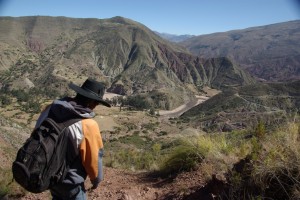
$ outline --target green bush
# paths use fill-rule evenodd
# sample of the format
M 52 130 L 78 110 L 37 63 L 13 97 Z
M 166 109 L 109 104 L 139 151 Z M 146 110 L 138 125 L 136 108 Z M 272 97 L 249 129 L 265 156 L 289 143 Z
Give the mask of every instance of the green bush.
M 195 149 L 187 147 L 178 147 L 173 153 L 167 160 L 164 164 L 161 170 L 165 175 L 176 174 L 183 171 L 189 171 L 193 169 L 203 160 L 203 156 L 196 151 Z
M 0 106 L 4 106 L 8 105 L 12 102 L 11 98 L 7 95 L 3 94 L 5 95 L 0 95 Z
M 150 106 L 149 102 L 146 99 L 140 95 L 135 95 L 137 96 L 130 96 L 126 99 L 124 103 L 135 108 L 139 110 L 148 109 Z
M 176 147 L 170 155 L 166 160 L 161 167 L 160 171 L 161 171 L 162 175 L 173 175 L 183 171 L 189 171 L 195 168 L 204 158 L 204 152 L 201 151 L 201 148 L 197 148 L 196 146 L 188 145 L 181 145 L 177 147 Z
M 261 121 L 259 121 L 256 128 L 255 129 L 254 135 L 258 138 L 263 138 L 265 136 L 266 132 L 264 123 Z

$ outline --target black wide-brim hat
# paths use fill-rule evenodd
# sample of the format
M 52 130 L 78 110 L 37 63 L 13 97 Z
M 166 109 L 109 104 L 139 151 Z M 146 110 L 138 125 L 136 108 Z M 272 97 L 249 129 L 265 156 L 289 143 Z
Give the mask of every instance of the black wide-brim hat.
M 77 93 L 81 95 L 90 99 L 98 101 L 101 104 L 108 107 L 111 107 L 111 105 L 107 102 L 103 100 L 103 96 L 105 92 L 105 88 L 106 88 L 104 83 L 93 80 L 89 78 L 83 83 L 81 87 L 78 86 L 72 83 L 69 84 L 69 87 Z

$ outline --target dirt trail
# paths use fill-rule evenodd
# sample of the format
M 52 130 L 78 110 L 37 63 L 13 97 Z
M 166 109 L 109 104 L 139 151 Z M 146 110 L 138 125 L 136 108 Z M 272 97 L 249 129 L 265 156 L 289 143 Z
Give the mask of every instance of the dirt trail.
M 187 199 L 183 198 L 195 192 L 196 189 L 198 189 L 204 185 L 203 177 L 200 171 L 198 170 L 192 172 L 179 174 L 176 178 L 168 178 L 164 179 L 151 176 L 147 173 L 143 172 L 137 173 L 131 172 L 124 170 L 116 169 L 105 167 L 104 170 L 104 181 L 100 183 L 100 186 L 94 190 L 90 190 L 91 185 L 88 178 L 86 182 L 87 195 L 89 200 L 151 200 Z M 39 200 L 52 199 L 50 194 L 48 191 L 40 194 L 35 194 L 29 193 L 25 196 L 20 198 L 15 198 L 22 200 L 34 200 L 41 199 Z M 204 195 L 202 199 L 206 199 Z M 13 199 L 12 197 L 7 199 Z

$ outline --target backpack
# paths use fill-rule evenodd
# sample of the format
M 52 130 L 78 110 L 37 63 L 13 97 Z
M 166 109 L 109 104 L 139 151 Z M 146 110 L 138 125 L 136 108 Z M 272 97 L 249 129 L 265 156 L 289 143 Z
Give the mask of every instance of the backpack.
M 16 158 L 12 166 L 13 178 L 24 188 L 30 192 L 35 193 L 39 193 L 51 188 L 54 185 L 64 180 L 68 167 L 66 156 L 68 139 L 66 128 L 72 124 L 80 120 L 81 119 L 73 119 L 60 123 L 55 122 L 54 120 L 48 117 L 42 123 L 39 127 L 34 130 L 31 135 L 19 150 L 18 150 Z

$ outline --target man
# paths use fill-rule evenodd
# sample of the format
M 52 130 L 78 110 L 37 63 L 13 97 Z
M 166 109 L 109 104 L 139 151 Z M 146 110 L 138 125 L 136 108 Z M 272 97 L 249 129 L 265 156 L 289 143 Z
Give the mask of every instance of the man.
M 65 121 L 69 119 L 80 118 L 80 120 L 67 128 L 68 139 L 67 162 L 69 166 L 69 169 L 65 178 L 62 182 L 56 185 L 50 190 L 53 198 L 53 200 L 62 200 L 67 199 L 73 200 L 86 199 L 84 184 L 85 180 L 88 174 L 92 184 L 92 189 L 96 189 L 101 180 L 103 180 L 102 160 L 103 154 L 103 144 L 99 128 L 97 122 L 93 118 L 96 114 L 92 111 L 97 105 L 101 104 L 108 107 L 111 107 L 109 103 L 103 100 L 103 96 L 105 91 L 105 87 L 103 83 L 88 78 L 80 87 L 72 83 L 68 86 L 78 94 L 74 98 L 66 97 L 55 101 L 43 111 L 37 121 L 36 127 L 40 125 L 44 119 L 48 116 L 59 122 Z

